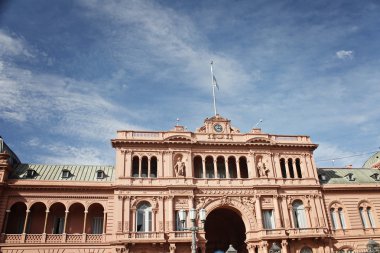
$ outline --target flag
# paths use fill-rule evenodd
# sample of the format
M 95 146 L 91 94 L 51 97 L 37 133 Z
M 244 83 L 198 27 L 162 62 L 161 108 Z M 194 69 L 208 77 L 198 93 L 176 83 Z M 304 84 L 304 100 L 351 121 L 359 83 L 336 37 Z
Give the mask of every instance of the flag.
M 213 85 L 217 87 L 218 91 L 219 89 L 219 85 L 218 87 L 217 81 L 214 75 L 213 76 Z

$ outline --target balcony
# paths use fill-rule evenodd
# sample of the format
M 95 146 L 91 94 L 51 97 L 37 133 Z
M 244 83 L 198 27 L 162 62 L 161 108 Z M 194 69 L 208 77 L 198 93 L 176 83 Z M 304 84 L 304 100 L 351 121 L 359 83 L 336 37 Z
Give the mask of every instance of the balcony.
M 191 242 L 192 238 L 192 232 L 190 231 L 174 231 L 169 233 L 169 242 Z
M 5 243 L 14 244 L 25 243 L 29 244 L 44 243 L 60 244 L 61 243 L 100 243 L 104 242 L 105 236 L 102 234 L 3 234 L 1 242 Z
M 296 238 L 315 237 L 323 237 L 327 236 L 326 231 L 325 232 L 323 228 L 294 228 L 290 229 L 287 229 L 287 233 L 288 233 L 290 238 Z

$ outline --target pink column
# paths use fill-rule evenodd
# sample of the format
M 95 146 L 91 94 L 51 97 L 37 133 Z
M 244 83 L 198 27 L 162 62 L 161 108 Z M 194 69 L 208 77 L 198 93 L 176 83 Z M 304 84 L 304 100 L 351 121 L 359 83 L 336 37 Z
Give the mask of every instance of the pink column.
M 229 167 L 228 160 L 228 156 L 226 160 L 225 158 L 225 162 L 226 174 L 226 178 L 229 179 L 230 177 Z
M 206 178 L 206 163 L 204 158 L 202 156 L 202 166 L 203 174 L 203 178 Z
M 241 173 L 239 159 L 236 159 L 236 164 L 237 174 L 237 178 L 239 178 L 240 180 L 241 176 Z
M 217 171 L 217 161 L 215 157 L 213 157 L 214 171 L 214 178 L 218 178 Z
M 275 195 L 273 197 L 274 204 L 275 218 L 276 228 L 280 228 L 282 227 L 281 225 L 280 208 L 278 201 L 278 197 L 279 196 Z
M 30 211 L 28 208 L 26 211 L 26 215 L 23 228 L 23 234 L 27 233 L 26 232 L 26 229 L 29 217 Z
M 257 195 L 256 198 L 255 205 L 257 221 L 257 226 L 259 230 L 262 230 L 263 229 L 262 214 L 261 206 L 260 195 Z

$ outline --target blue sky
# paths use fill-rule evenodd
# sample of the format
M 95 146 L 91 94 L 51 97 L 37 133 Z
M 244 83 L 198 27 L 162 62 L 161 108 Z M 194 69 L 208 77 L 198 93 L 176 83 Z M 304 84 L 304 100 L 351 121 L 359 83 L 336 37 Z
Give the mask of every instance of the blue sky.
M 243 132 L 248 132 L 260 119 L 264 120 L 261 126 L 264 132 L 276 134 L 309 134 L 313 141 L 320 145 L 314 155 L 319 167 L 331 166 L 333 162 L 325 160 L 380 150 L 380 127 L 380 5 L 379 1 L 242 1 L 81 1 L 16 0 L 0 2 L 0 134 L 24 162 L 68 164 L 114 164 L 114 153 L 109 140 L 116 136 L 116 130 L 134 129 L 155 130 L 169 130 L 176 124 L 176 118 L 191 131 L 202 125 L 204 118 L 213 115 L 210 78 L 210 60 L 214 60 L 214 70 L 220 89 L 217 93 L 218 111 Z M 353 165 L 359 167 L 370 154 L 335 160 L 335 166 Z

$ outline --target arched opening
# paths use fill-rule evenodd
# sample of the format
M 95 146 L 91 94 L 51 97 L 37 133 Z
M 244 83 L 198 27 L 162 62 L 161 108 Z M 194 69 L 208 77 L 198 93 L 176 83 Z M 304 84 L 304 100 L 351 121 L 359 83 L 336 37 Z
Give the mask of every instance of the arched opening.
M 135 156 L 134 156 L 132 160 L 132 177 L 139 177 L 139 157 Z
M 209 156 L 207 157 L 206 158 L 206 177 L 209 178 L 215 178 L 214 172 L 214 168 L 213 157 Z
M 290 157 L 288 160 L 288 162 L 289 174 L 290 178 L 294 178 L 294 172 L 293 165 L 293 161 Z
M 32 205 L 28 219 L 28 228 L 29 226 L 27 233 L 34 234 L 42 234 L 44 229 L 45 218 L 46 214 L 46 208 L 45 204 L 39 202 Z
M 282 178 L 287 178 L 286 168 L 285 159 L 283 158 L 280 159 L 280 163 Z
M 148 232 L 152 231 L 152 209 L 151 205 L 147 202 L 143 202 L 139 204 L 136 211 L 136 231 L 139 232 Z
M 240 172 L 241 178 L 248 178 L 248 170 L 247 161 L 246 157 L 243 156 L 239 158 L 239 162 Z
M 225 161 L 224 157 L 220 156 L 217 159 L 217 170 L 218 178 L 226 178 L 226 174 Z
M 26 215 L 26 206 L 23 202 L 20 202 L 13 204 L 10 210 L 7 226 L 6 231 L 7 234 L 19 234 L 23 233 L 23 229 Z
M 203 178 L 203 169 L 202 158 L 200 156 L 196 156 L 195 158 L 194 156 L 194 164 L 193 162 L 194 170 L 194 177 L 197 178 Z
M 104 213 L 104 209 L 102 205 L 98 203 L 94 203 L 88 208 L 88 212 L 85 232 L 88 234 L 101 234 L 103 233 Z
M 210 213 L 207 217 L 205 225 L 206 238 L 207 242 L 206 247 L 206 253 L 213 253 L 219 251 L 225 252 L 228 248 L 229 244 L 232 244 L 235 249 L 240 253 L 247 253 L 245 241 L 246 237 L 246 231 L 244 223 L 242 219 L 241 214 L 236 211 L 230 209 L 224 208 L 218 208 Z
M 151 170 L 150 173 L 150 177 L 152 178 L 156 178 L 157 176 L 157 159 L 154 155 L 152 158 L 151 156 L 150 165 Z
M 306 215 L 304 206 L 302 202 L 303 201 L 297 200 L 293 202 L 293 210 L 294 226 L 296 228 L 306 228 L 307 226 Z
M 71 205 L 69 209 L 68 217 L 67 218 L 66 233 L 71 234 L 79 233 L 83 233 L 84 215 L 85 208 L 84 207 L 81 203 L 76 203 L 72 205 Z
M 143 158 L 142 156 L 141 167 L 141 177 L 148 177 L 148 157 L 144 156 Z
M 229 174 L 230 178 L 237 178 L 237 172 L 236 161 L 235 157 L 230 157 L 228 158 L 228 162 Z
M 61 203 L 54 203 L 50 208 L 48 216 L 47 227 L 46 233 L 57 234 L 61 234 L 64 232 L 64 228 L 65 210 L 66 210 L 65 206 Z
M 298 178 L 302 178 L 302 175 L 300 163 L 300 159 L 298 157 L 295 161 L 296 165 L 296 169 Z

